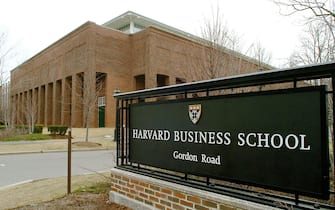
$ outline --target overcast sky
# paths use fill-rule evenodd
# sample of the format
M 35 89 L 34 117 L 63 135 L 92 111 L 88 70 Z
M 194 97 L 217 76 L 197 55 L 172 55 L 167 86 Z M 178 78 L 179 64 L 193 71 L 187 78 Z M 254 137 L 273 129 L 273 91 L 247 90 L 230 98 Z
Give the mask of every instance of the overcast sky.
M 163 23 L 196 35 L 200 34 L 201 25 L 205 17 L 209 17 L 211 13 L 211 8 L 219 5 L 220 9 L 224 16 L 225 20 L 231 29 L 235 30 L 242 39 L 245 50 L 254 42 L 259 40 L 266 49 L 272 53 L 272 64 L 280 67 L 298 44 L 301 27 L 295 17 L 284 17 L 280 15 L 278 7 L 270 0 L 170 0 L 166 1 L 158 0 L 65 0 L 50 1 L 46 0 L 4 0 L 1 2 L 0 23 L 0 32 L 5 31 L 8 33 L 8 43 L 15 48 L 16 54 L 10 64 L 7 66 L 10 70 L 23 61 L 31 57 L 86 22 L 91 21 L 98 24 L 102 24 L 129 10 Z

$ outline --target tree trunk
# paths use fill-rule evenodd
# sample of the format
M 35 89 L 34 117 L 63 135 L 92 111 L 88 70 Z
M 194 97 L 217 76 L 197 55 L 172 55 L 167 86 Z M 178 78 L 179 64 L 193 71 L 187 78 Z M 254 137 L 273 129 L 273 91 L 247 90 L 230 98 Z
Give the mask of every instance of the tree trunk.
M 86 128 L 85 141 L 88 142 L 88 138 L 89 126 L 89 120 L 90 110 L 88 107 L 86 115 Z

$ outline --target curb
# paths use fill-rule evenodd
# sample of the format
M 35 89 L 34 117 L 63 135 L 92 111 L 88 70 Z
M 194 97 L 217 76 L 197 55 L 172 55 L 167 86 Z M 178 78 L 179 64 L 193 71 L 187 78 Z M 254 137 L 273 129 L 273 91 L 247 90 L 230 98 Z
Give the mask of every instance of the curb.
M 66 152 L 69 150 L 44 150 L 46 151 L 40 150 L 42 151 L 21 151 L 5 152 L 0 152 L 0 156 L 3 155 L 9 155 L 22 154 L 26 154 L 43 153 L 53 153 L 62 152 Z M 78 149 L 72 150 L 72 152 L 76 152 L 93 151 L 109 150 L 113 150 L 113 148 L 106 148 L 96 149 L 98 148 L 92 149 L 88 148 L 84 148 L 82 149 Z
M 12 184 L 1 187 L 0 188 L 0 192 L 9 188 L 15 187 L 19 185 L 31 183 L 35 181 L 36 180 L 27 180 L 23 181 Z
M 4 146 L 9 145 L 8 149 L 2 149 L 0 152 L 0 156 L 2 155 L 25 154 L 40 153 L 61 152 L 67 152 L 68 150 L 68 145 L 67 140 L 59 139 L 55 140 L 50 140 L 34 141 L 30 141 L 8 142 L 0 142 L 0 148 L 3 144 Z M 109 142 L 106 146 L 106 144 L 100 144 L 100 146 L 77 146 L 73 145 L 72 148 L 72 152 L 81 151 L 92 151 L 107 150 L 111 150 L 115 149 L 115 144 L 109 144 Z M 43 146 L 45 145 L 49 145 L 49 143 L 58 143 L 56 142 L 61 142 L 61 146 L 55 146 L 53 149 L 53 146 Z M 112 141 L 114 140 L 106 139 L 101 139 L 97 140 L 90 141 L 93 142 L 99 143 L 100 140 L 105 141 Z M 81 142 L 83 142 L 79 139 L 74 139 L 73 138 L 72 143 Z M 29 145 L 26 148 L 25 145 Z M 22 147 L 19 146 L 22 145 Z M 58 147 L 60 148 L 55 148 Z

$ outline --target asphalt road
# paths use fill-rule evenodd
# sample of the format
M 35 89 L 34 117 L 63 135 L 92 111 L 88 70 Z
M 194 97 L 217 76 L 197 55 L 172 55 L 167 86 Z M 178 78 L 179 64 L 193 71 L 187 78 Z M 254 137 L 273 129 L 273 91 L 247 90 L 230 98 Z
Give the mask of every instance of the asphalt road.
M 58 177 L 63 176 L 67 176 L 67 152 L 53 152 L 49 153 L 16 154 L 10 155 L 0 155 L 0 188 L 10 185 L 13 185 L 38 179 Z M 101 150 L 99 151 L 80 151 L 72 152 L 72 175 L 76 175 L 93 173 L 107 171 L 115 166 L 115 150 Z

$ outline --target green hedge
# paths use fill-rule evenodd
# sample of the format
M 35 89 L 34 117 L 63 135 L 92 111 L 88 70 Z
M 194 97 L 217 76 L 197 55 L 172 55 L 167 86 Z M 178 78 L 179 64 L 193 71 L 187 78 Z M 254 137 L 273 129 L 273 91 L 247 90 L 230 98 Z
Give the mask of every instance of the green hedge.
M 48 131 L 53 135 L 65 135 L 67 131 L 68 127 L 69 126 L 61 125 L 49 125 L 48 127 Z
M 34 124 L 34 129 L 33 133 L 37 133 L 41 134 L 43 130 L 43 127 L 45 127 L 41 124 L 36 124 L 35 126 Z
M 28 130 L 28 126 L 26 125 L 15 125 L 16 130 L 17 129 Z
M 43 125 L 41 124 L 36 124 L 35 126 L 34 124 L 34 129 L 33 133 L 42 133 L 43 129 Z M 27 125 L 16 125 L 15 128 L 18 129 L 28 130 L 29 128 L 29 126 Z

